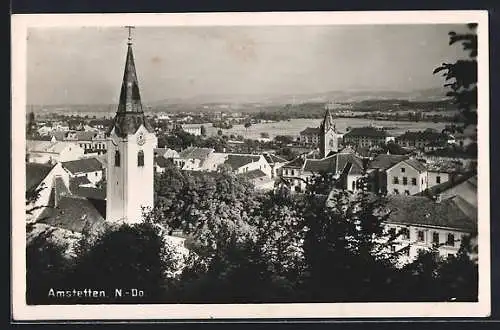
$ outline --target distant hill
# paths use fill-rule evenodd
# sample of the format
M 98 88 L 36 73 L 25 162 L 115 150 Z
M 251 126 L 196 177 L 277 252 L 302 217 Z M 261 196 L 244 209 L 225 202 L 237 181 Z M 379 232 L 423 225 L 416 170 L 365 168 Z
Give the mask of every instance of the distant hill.
M 407 92 L 397 91 L 370 91 L 362 90 L 340 91 L 332 91 L 315 93 L 301 94 L 259 95 L 241 95 L 233 94 L 203 95 L 187 98 L 173 98 L 155 101 L 142 100 L 145 107 L 151 111 L 198 111 L 202 110 L 207 111 L 236 110 L 245 111 L 251 109 L 288 104 L 319 103 L 326 103 L 330 102 L 341 103 L 355 103 L 370 100 L 406 100 L 414 102 L 424 102 L 439 101 L 447 99 L 445 88 L 432 88 Z M 52 105 L 48 106 L 34 105 L 27 106 L 27 112 L 32 110 L 36 113 L 47 111 L 93 112 L 98 113 L 112 113 L 116 111 L 117 104 L 103 104 L 71 105 Z
M 397 91 L 367 91 L 363 90 L 343 91 L 333 91 L 303 94 L 260 95 L 236 95 L 232 94 L 208 95 L 201 95 L 189 98 L 178 98 L 161 100 L 149 103 L 153 106 L 169 104 L 245 104 L 249 103 L 268 104 L 306 103 L 313 102 L 357 102 L 369 99 L 401 99 L 413 101 L 434 101 L 446 99 L 446 90 L 443 88 L 431 88 L 429 89 L 419 90 L 407 92 Z

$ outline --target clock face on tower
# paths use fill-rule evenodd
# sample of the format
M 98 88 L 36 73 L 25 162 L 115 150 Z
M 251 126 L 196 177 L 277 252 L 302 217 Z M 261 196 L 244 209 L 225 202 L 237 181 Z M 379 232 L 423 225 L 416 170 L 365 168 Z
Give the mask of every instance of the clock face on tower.
M 138 145 L 143 146 L 146 141 L 144 134 L 141 131 L 137 137 L 137 141 Z

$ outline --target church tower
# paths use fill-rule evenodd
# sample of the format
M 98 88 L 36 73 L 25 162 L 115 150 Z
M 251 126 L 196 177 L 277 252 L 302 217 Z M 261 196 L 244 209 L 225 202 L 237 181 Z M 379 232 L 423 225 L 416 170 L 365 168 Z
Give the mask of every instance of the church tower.
M 327 157 L 331 152 L 335 153 L 338 152 L 338 139 L 339 139 L 334 122 L 329 109 L 327 109 L 323 120 L 320 126 L 320 153 L 322 158 Z
M 157 139 L 152 128 L 145 117 L 142 107 L 137 76 L 135 66 L 129 27 L 128 46 L 118 108 L 111 127 L 107 133 L 107 179 L 106 214 L 106 221 L 122 221 L 130 223 L 142 222 L 143 214 L 143 208 L 152 208 L 154 203 L 154 189 L 153 166 L 154 148 L 157 144 Z

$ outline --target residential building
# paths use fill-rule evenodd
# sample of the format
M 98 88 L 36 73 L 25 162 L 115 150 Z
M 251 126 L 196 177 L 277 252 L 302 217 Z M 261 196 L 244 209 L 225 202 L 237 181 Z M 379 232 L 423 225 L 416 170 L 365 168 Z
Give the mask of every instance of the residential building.
M 224 154 L 224 160 L 223 164 L 233 172 L 237 174 L 241 174 L 258 170 L 264 173 L 267 177 L 272 178 L 272 169 L 264 156 L 265 155 L 241 154 Z
M 84 157 L 85 150 L 74 142 L 60 141 L 50 141 L 28 140 L 26 142 L 26 158 L 28 162 L 43 163 L 52 163 L 76 160 Z
M 281 176 L 282 181 L 290 187 L 292 191 L 299 192 L 304 192 L 311 181 L 312 177 L 324 173 L 330 173 L 337 182 L 337 188 L 352 191 L 356 191 L 361 189 L 358 183 L 360 179 L 364 176 L 364 167 L 362 159 L 353 153 L 347 152 L 340 152 L 322 159 L 308 159 L 304 157 L 300 157 L 286 164 L 282 167 Z
M 201 126 L 194 127 L 190 127 L 182 126 L 182 130 L 186 132 L 187 133 L 197 136 L 201 136 L 202 134 Z
M 210 170 L 214 171 L 217 170 L 217 164 L 212 167 L 207 163 L 209 156 L 214 152 L 214 148 L 208 148 L 188 147 L 180 152 L 178 157 L 173 159 L 174 163 L 178 168 L 183 170 L 198 171 Z
M 105 133 L 98 131 L 65 131 L 55 130 L 49 133 L 53 140 L 58 141 L 71 141 L 77 143 L 80 147 L 84 149 L 85 153 L 97 153 L 98 155 L 106 153 L 107 146 Z
M 396 164 L 410 157 L 403 155 L 379 154 L 372 160 L 368 163 L 367 170 L 368 178 L 370 185 L 370 191 L 379 194 L 386 194 L 388 190 L 387 189 L 388 178 L 387 174 L 387 170 Z
M 79 178 L 85 178 L 89 183 L 94 185 L 102 180 L 104 173 L 104 169 L 102 163 L 96 158 L 83 158 L 85 159 L 73 160 L 75 161 L 62 162 L 62 166 L 64 170 L 68 172 L 70 179 Z
M 400 263 L 404 264 L 414 259 L 421 250 L 430 250 L 433 246 L 437 247 L 439 255 L 445 258 L 457 254 L 464 237 L 477 235 L 477 209 L 459 196 L 452 197 L 435 201 L 423 196 L 401 196 L 393 195 L 388 197 L 387 209 L 392 211 L 386 222 L 386 230 L 401 234 L 396 240 L 392 247 L 393 251 L 404 251 Z
M 439 185 L 446 182 L 455 180 L 464 171 L 462 165 L 458 163 L 452 162 L 435 162 L 433 163 L 426 163 L 425 165 L 428 171 L 428 182 L 427 187 L 430 188 L 434 186 Z
M 388 142 L 394 140 L 394 137 L 389 135 L 386 131 L 381 129 L 370 126 L 364 127 L 353 128 L 349 131 L 343 135 L 343 141 L 344 145 L 349 145 L 359 147 L 374 147 L 386 144 Z
M 276 182 L 260 169 L 257 169 L 249 171 L 238 174 L 240 176 L 244 178 L 254 185 L 255 189 L 258 190 L 268 191 L 273 190 L 275 183 Z
M 426 167 L 418 160 L 410 158 L 411 159 L 405 159 L 395 164 L 386 170 L 387 174 L 387 193 L 397 195 L 399 194 L 408 196 L 417 194 L 427 189 L 428 175 Z
M 36 222 L 40 217 L 44 209 L 49 206 L 51 192 L 56 184 L 60 186 L 62 181 L 62 186 L 69 187 L 69 175 L 62 167 L 61 163 L 51 164 L 30 163 L 26 163 L 26 195 L 35 196 L 38 192 L 38 198 L 35 198 L 26 206 L 27 210 L 31 210 L 27 216 L 27 222 Z
M 427 150 L 432 150 L 445 148 L 447 145 L 453 141 L 453 137 L 448 134 L 443 133 L 430 129 L 423 131 L 408 131 L 401 135 L 395 138 L 395 142 L 402 147 L 418 149 Z
M 275 155 L 271 153 L 263 153 L 263 155 L 271 168 L 271 178 L 275 178 L 279 175 L 281 167 L 282 167 L 288 162 L 287 160 Z
M 281 179 L 283 184 L 287 185 L 292 191 L 300 192 L 305 191 L 307 184 L 307 177 L 303 175 L 303 168 L 305 161 L 305 156 L 300 156 L 288 162 L 282 166 L 279 172 L 279 176 Z
M 477 184 L 477 174 L 476 170 L 471 172 L 461 174 L 453 179 L 442 183 L 438 185 L 433 185 L 419 195 L 426 196 L 435 199 L 447 199 L 458 196 L 477 209 L 478 205 Z
M 321 130 L 319 127 L 307 127 L 307 128 L 300 132 L 299 135 L 299 142 L 303 144 L 309 144 L 316 145 L 320 142 L 320 138 Z
M 179 157 L 179 153 L 176 150 L 168 148 L 155 148 L 154 151 L 154 155 L 156 156 L 160 156 L 166 159 L 172 159 L 177 158 Z

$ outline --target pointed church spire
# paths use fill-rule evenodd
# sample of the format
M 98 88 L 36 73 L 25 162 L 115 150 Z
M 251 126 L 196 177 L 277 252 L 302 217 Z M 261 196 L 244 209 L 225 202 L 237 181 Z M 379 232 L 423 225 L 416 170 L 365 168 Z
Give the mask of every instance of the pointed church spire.
M 137 76 L 132 47 L 131 29 L 134 27 L 128 26 L 129 34 L 127 44 L 127 51 L 124 71 L 121 88 L 118 109 L 114 120 L 114 124 L 108 133 L 114 128 L 117 135 L 121 137 L 124 137 L 129 134 L 134 134 L 141 125 L 142 123 L 148 131 L 152 132 L 153 130 L 145 118 L 142 106 Z
M 118 112 L 143 112 L 142 107 L 137 76 L 135 66 L 133 52 L 132 47 L 131 28 L 134 27 L 128 26 L 129 32 L 128 40 L 127 45 L 128 46 L 126 58 L 123 78 L 120 95 L 120 101 L 119 103 Z
M 325 114 L 325 115 L 320 127 L 322 132 L 325 132 L 332 128 L 335 130 L 335 126 L 332 115 L 331 114 L 329 109 L 327 107 Z

